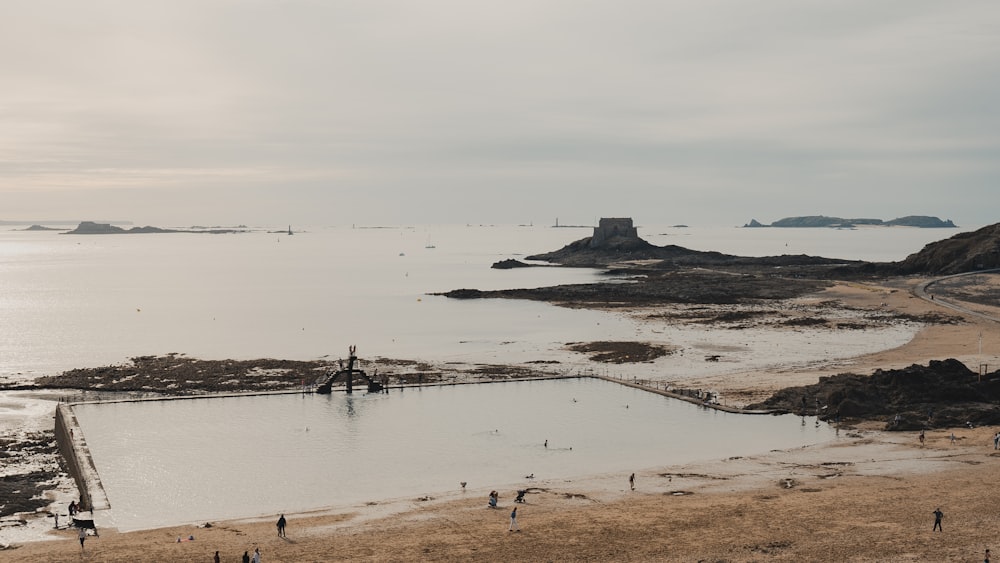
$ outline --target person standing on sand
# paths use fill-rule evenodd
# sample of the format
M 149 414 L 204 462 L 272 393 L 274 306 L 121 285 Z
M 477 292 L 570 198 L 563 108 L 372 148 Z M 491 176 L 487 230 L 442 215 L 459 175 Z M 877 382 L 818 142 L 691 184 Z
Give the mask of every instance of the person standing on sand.
M 213 558 L 213 562 L 216 563 L 220 563 L 220 558 L 219 551 L 216 551 Z
M 924 445 L 925 441 L 925 433 L 922 429 L 919 435 L 919 441 L 922 446 Z
M 248 551 L 245 551 L 241 559 L 242 563 L 250 563 L 250 557 Z
M 510 515 L 510 520 L 509 531 L 513 531 L 515 530 L 519 532 L 520 530 L 516 520 L 517 516 L 517 507 L 514 507 Z
M 78 530 L 78 534 L 79 542 L 81 547 L 81 551 L 86 551 L 84 546 L 86 538 L 86 529 L 81 526 Z
M 261 563 L 261 555 L 259 551 L 259 548 L 255 548 L 254 555 L 253 553 L 252 559 L 252 563 Z
M 988 547 L 985 551 L 984 563 L 990 563 L 990 550 Z
M 630 489 L 634 491 L 635 489 L 635 483 L 634 485 L 635 479 L 635 475 L 636 474 L 632 473 L 629 478 Z
M 943 531 L 942 524 L 943 513 L 939 507 L 933 513 L 935 517 L 934 526 L 932 531 Z
M 283 514 L 281 514 L 277 522 L 277 531 L 279 537 L 286 537 L 285 532 L 286 520 Z

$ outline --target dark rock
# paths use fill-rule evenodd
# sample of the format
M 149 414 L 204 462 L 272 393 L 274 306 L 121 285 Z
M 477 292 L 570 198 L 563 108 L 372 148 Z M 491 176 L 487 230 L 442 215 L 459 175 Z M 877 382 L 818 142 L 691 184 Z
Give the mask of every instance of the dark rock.
M 932 361 L 926 366 L 914 365 L 898 370 L 877 370 L 870 376 L 843 374 L 821 378 L 817 384 L 783 389 L 762 403 L 749 405 L 747 409 L 771 409 L 819 416 L 825 420 L 852 419 L 885 420 L 890 430 L 961 426 L 971 423 L 976 426 L 1000 424 L 1000 370 L 981 377 L 956 359 L 949 359 L 941 361 Z M 897 414 L 901 420 L 895 422 Z
M 508 259 L 496 262 L 490 268 L 497 269 L 508 269 L 519 268 L 532 267 L 531 265 L 524 263 L 514 259 Z

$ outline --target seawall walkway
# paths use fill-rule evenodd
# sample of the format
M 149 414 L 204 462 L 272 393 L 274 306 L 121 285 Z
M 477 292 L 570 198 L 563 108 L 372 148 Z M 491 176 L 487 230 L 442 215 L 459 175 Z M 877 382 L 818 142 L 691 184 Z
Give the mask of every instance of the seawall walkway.
M 632 381 L 599 375 L 593 375 L 592 377 L 661 395 L 667 397 L 684 401 L 704 407 L 726 412 L 738 414 L 751 414 L 755 415 L 770 414 L 783 414 L 785 411 L 771 410 L 763 410 L 743 409 L 708 401 L 703 397 L 693 396 L 668 390 L 666 387 L 662 388 L 654 387 L 634 380 Z

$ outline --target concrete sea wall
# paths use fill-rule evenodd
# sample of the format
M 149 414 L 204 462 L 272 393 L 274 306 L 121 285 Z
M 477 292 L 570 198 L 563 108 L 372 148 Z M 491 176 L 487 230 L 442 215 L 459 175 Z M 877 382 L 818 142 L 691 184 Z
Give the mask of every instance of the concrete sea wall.
M 80 494 L 80 501 L 87 510 L 106 510 L 111 507 L 90 454 L 84 437 L 71 406 L 66 404 L 59 404 L 56 409 L 55 422 L 55 434 L 58 447 L 67 464 L 68 470 L 75 481 Z

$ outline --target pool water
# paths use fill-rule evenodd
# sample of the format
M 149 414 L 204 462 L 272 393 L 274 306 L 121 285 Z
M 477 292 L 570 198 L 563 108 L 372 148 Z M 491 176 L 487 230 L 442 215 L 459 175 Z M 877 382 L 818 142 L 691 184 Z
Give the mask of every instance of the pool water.
M 74 409 L 109 499 L 114 526 L 124 530 L 342 506 L 455 491 L 463 480 L 471 490 L 524 485 L 526 475 L 534 474 L 535 482 L 635 470 L 798 447 L 835 439 L 834 428 L 795 416 L 738 415 L 722 412 L 599 379 L 579 378 L 395 389 L 386 394 L 286 394 L 76 405 Z

